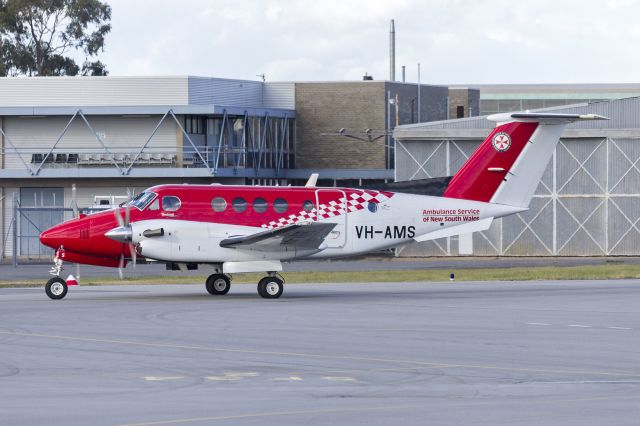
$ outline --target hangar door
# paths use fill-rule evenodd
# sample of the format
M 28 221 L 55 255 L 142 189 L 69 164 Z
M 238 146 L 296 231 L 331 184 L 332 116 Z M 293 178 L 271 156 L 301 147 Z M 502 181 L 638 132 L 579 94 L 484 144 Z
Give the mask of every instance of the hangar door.
M 22 256 L 39 256 L 43 254 L 48 254 L 53 250 L 40 244 L 39 240 L 39 236 L 41 232 L 63 221 L 64 217 L 64 188 L 20 188 L 20 213 L 18 214 L 19 238 L 19 254 Z

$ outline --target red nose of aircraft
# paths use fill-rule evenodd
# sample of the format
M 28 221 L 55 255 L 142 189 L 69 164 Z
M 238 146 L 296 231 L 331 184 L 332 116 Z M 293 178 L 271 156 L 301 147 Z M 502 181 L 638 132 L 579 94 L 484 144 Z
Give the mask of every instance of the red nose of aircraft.
M 104 233 L 118 226 L 112 212 L 110 211 L 92 215 L 88 217 L 82 215 L 79 217 L 62 223 L 46 230 L 40 234 L 40 243 L 55 250 L 64 247 L 65 251 L 69 251 L 81 254 L 88 255 L 106 257 L 119 257 L 123 252 L 123 244 L 106 237 Z

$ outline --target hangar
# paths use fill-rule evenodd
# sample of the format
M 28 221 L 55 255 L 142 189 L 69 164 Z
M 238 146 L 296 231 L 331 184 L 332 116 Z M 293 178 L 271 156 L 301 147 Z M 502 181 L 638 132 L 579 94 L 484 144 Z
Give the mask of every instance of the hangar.
M 460 255 L 499 256 L 636 256 L 640 254 L 640 104 L 640 98 L 634 98 L 584 103 L 538 110 L 569 113 L 598 114 L 609 117 L 608 121 L 575 123 L 568 126 L 563 135 L 538 187 L 529 211 L 495 221 L 489 230 L 459 237 L 453 237 L 422 243 L 415 243 L 399 250 L 400 256 L 437 256 Z M 396 149 L 395 180 L 400 181 L 453 175 L 490 131 L 493 124 L 482 116 L 462 119 L 400 126 L 395 129 Z

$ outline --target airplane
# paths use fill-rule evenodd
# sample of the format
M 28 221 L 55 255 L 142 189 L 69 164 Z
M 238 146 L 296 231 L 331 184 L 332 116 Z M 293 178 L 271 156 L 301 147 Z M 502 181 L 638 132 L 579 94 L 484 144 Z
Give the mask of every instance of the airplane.
M 64 262 L 121 268 L 140 257 L 165 264 L 169 270 L 190 270 L 202 265 L 210 266 L 214 272 L 206 279 L 205 288 L 212 295 L 225 295 L 230 290 L 232 274 L 264 271 L 267 275 L 258 282 L 257 293 L 265 299 L 278 299 L 284 291 L 283 263 L 301 259 L 324 259 L 356 255 L 444 237 L 487 230 L 495 219 L 528 210 L 529 204 L 565 126 L 575 121 L 607 119 L 598 115 L 517 112 L 490 115 L 487 119 L 497 122 L 495 127 L 453 177 L 389 183 L 375 189 L 316 187 L 317 175 L 313 175 L 304 187 L 224 185 L 162 185 L 151 187 L 116 209 L 79 216 L 44 231 L 40 236 L 41 243 L 55 250 L 52 278 L 46 283 L 45 292 L 52 299 L 63 299 L 67 293 L 69 283 L 59 276 Z

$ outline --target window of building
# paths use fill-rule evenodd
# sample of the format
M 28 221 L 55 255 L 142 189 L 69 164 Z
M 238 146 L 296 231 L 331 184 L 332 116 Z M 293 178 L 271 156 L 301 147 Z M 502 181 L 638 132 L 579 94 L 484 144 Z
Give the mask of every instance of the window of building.
M 193 134 L 205 134 L 205 123 L 204 118 L 200 116 L 190 115 L 186 115 L 184 119 L 185 123 L 184 127 L 186 133 Z
M 225 199 L 221 197 L 217 197 L 212 200 L 212 207 L 214 211 L 219 213 L 225 211 L 227 207 L 227 204 Z
M 459 118 L 464 118 L 464 106 L 457 106 L 456 109 L 456 117 Z
M 278 213 L 285 213 L 288 209 L 288 205 L 287 201 L 282 198 L 278 198 L 274 201 L 273 206 L 274 210 Z
M 314 206 L 313 202 L 308 200 L 305 200 L 302 205 L 302 209 L 306 212 L 310 212 L 313 210 Z
M 42 208 L 42 210 L 29 210 L 21 211 L 17 218 L 16 224 L 18 232 L 18 253 L 21 255 L 36 256 L 50 256 L 52 250 L 47 247 L 40 244 L 39 239 L 40 232 L 64 221 L 64 188 L 28 187 L 20 188 L 20 207 L 35 208 Z
M 256 213 L 263 213 L 267 210 L 268 206 L 268 205 L 265 199 L 261 198 L 256 198 L 253 202 L 253 208 Z
M 241 197 L 238 197 L 233 200 L 232 205 L 233 209 L 238 213 L 243 213 L 247 208 L 247 203 L 245 199 Z
M 181 202 L 179 198 L 174 196 L 164 196 L 162 199 L 162 209 L 169 212 L 176 211 L 180 208 L 181 204 Z

